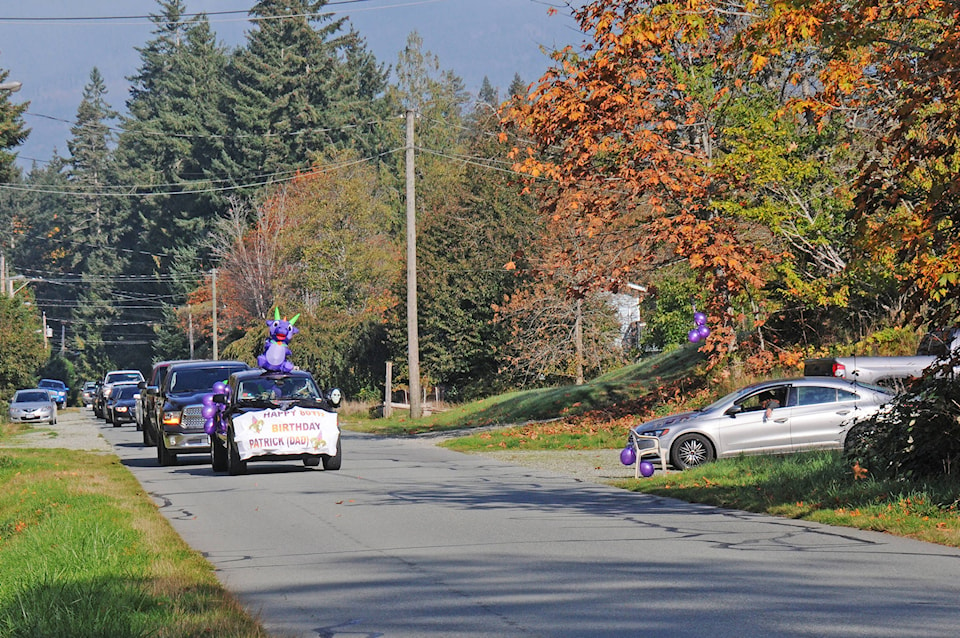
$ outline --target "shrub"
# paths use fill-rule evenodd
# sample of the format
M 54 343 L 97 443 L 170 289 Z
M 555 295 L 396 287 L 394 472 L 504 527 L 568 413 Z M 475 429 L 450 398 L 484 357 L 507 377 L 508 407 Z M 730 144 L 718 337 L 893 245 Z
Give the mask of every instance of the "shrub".
M 953 474 L 960 469 L 960 387 L 953 373 L 953 367 L 960 361 L 943 365 L 937 374 L 931 374 L 916 382 L 892 402 L 887 409 L 853 427 L 848 435 L 847 454 L 850 458 L 877 475 L 889 478 L 917 478 Z

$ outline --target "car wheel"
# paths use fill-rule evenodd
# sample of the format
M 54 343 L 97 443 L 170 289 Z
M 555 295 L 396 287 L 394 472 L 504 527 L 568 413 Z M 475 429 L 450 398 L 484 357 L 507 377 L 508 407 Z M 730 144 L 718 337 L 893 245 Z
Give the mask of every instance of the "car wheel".
M 164 437 L 158 435 L 157 444 L 157 455 L 158 463 L 162 466 L 171 466 L 176 464 L 176 454 L 169 451 L 165 446 Z
M 238 449 L 235 441 L 232 427 L 229 426 L 227 436 L 227 469 L 229 474 L 233 476 L 247 474 L 247 461 L 241 459 L 239 455 Z
M 333 471 L 340 470 L 342 458 L 341 443 L 339 439 L 338 441 L 335 455 L 322 455 L 322 461 L 324 470 Z
M 222 472 L 228 470 L 228 452 L 226 446 L 219 436 L 215 434 L 210 436 L 211 442 L 211 464 L 214 472 Z
M 674 466 L 681 470 L 695 467 L 714 460 L 715 454 L 711 442 L 705 437 L 699 434 L 688 434 L 678 437 L 671 449 L 671 460 Z
M 303 465 L 307 467 L 315 467 L 319 466 L 321 462 L 321 458 L 316 456 L 311 456 L 303 459 Z
M 122 423 L 115 414 L 111 413 L 111 420 L 114 428 L 115 427 L 120 427 Z
M 145 426 L 142 431 L 142 437 L 144 446 L 148 447 L 156 445 L 155 438 L 151 434 L 151 430 Z

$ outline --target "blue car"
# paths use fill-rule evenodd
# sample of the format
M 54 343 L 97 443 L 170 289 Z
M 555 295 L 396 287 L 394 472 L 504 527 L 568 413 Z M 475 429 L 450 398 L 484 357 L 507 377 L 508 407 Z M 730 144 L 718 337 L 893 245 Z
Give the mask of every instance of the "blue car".
M 55 401 L 58 407 L 62 409 L 66 403 L 69 389 L 62 380 L 51 379 L 41 379 L 37 386 L 49 390 Z

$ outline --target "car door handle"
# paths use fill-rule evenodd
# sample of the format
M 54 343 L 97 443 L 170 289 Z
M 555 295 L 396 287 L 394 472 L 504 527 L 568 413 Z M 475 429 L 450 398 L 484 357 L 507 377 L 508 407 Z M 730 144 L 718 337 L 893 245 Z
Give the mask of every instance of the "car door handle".
M 842 416 L 850 413 L 850 410 L 839 410 L 841 411 L 837 411 L 837 414 Z
M 777 423 L 785 423 L 788 419 L 786 417 L 782 418 L 775 419 L 773 420 Z

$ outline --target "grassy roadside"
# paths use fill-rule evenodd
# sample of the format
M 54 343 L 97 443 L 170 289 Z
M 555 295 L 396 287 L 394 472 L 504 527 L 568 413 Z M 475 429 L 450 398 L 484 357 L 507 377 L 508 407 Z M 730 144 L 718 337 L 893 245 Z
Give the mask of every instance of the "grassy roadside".
M 582 385 L 542 388 L 508 393 L 461 405 L 412 421 L 404 410 L 389 418 L 370 418 L 362 413 L 341 411 L 341 421 L 351 430 L 391 436 L 413 435 L 524 424 L 522 428 L 498 429 L 496 443 L 505 442 L 501 447 L 524 447 L 528 449 L 554 449 L 572 445 L 582 448 L 607 447 L 621 444 L 629 424 L 636 422 L 636 415 L 661 409 L 669 412 L 674 406 L 697 400 L 704 390 L 702 378 L 688 379 L 689 371 L 704 359 L 695 347 L 686 347 L 652 357 L 597 378 Z M 476 446 L 485 447 L 488 442 L 485 433 Z M 538 435 L 531 440 L 528 434 L 540 431 Z
M 837 450 L 781 456 L 754 456 L 720 460 L 700 468 L 646 478 L 617 481 L 614 485 L 628 490 L 675 498 L 686 501 L 847 527 L 883 532 L 949 546 L 960 547 L 960 477 L 949 477 L 934 481 L 899 481 L 874 479 L 868 469 L 850 465 Z
M 131 473 L 113 455 L 57 450 L 59 449 L 0 449 L 0 577 L 0 635 L 13 638 L 114 636 L 174 638 L 204 636 L 266 638 L 267 634 L 219 584 L 208 561 L 186 545 L 154 506 Z

